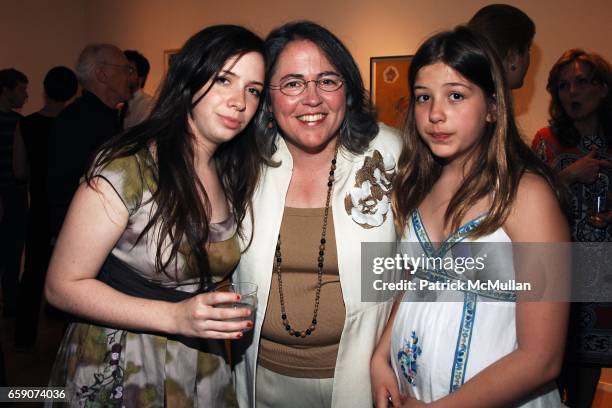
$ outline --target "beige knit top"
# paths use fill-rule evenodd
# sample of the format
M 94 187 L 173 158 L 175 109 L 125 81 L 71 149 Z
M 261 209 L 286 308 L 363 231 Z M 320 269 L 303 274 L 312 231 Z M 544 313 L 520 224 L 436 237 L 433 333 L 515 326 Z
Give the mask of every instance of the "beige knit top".
M 273 273 L 267 308 L 262 328 L 258 363 L 269 370 L 288 376 L 303 378 L 333 378 L 339 343 L 345 320 L 345 310 L 338 270 L 336 244 L 332 213 L 330 208 L 326 238 L 325 257 L 319 309 L 316 328 L 311 335 L 304 338 L 290 336 L 282 324 L 277 273 Z M 313 313 L 317 283 L 317 265 L 318 249 L 322 228 L 324 208 L 295 208 L 285 207 L 281 227 L 281 245 L 282 261 L 281 270 L 286 313 L 291 326 L 297 330 L 304 330 L 310 326 Z

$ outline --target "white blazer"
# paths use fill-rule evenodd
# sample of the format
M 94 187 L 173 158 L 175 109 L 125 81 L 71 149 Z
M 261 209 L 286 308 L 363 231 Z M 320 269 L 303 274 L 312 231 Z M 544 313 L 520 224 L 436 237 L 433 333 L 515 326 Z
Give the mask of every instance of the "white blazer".
M 331 202 L 337 247 L 338 267 L 346 315 L 339 346 L 333 383 L 332 407 L 372 407 L 370 376 L 370 358 L 385 325 L 392 305 L 392 301 L 363 302 L 361 292 L 362 273 L 372 273 L 367 270 L 361 271 L 361 242 L 395 242 L 397 238 L 389 204 L 384 198 L 377 202 L 375 214 L 369 214 L 358 206 L 346 211 L 352 201 L 345 205 L 347 195 L 357 202 L 359 197 L 369 194 L 368 183 L 356 186 L 356 172 L 362 169 L 367 158 L 383 157 L 386 171 L 382 175 L 386 181 L 395 172 L 401 147 L 401 142 L 396 130 L 380 124 L 380 131 L 363 155 L 355 155 L 340 148 L 338 153 L 333 194 Z M 232 358 L 235 364 L 235 384 L 240 407 L 255 407 L 255 384 L 260 332 L 266 311 L 273 269 L 274 254 L 293 166 L 291 156 L 283 139 L 279 136 L 277 140 L 277 150 L 273 157 L 274 161 L 282 163 L 279 167 L 269 167 L 264 170 L 253 201 L 254 226 L 253 230 L 248 215 L 244 231 L 253 231 L 254 237 L 250 247 L 243 255 L 233 279 L 237 281 L 249 281 L 257 284 L 259 301 L 254 328 L 244 340 L 235 343 Z M 372 171 L 372 180 L 379 180 L 382 172 Z

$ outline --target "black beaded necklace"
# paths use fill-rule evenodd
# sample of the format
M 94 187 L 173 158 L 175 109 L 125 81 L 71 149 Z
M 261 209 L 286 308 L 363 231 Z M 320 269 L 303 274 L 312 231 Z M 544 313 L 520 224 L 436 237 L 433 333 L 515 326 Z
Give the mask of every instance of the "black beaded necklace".
M 281 250 L 281 238 L 279 232 L 275 254 L 275 264 L 274 271 L 277 275 L 279 290 L 282 322 L 289 335 L 304 338 L 312 334 L 316 327 L 320 298 L 320 293 L 322 285 L 322 280 L 326 240 L 326 236 L 328 221 L 328 217 L 331 197 L 334 181 L 334 174 L 336 167 L 336 160 L 338 148 L 337 145 L 332 160 L 327 184 L 328 188 L 324 213 L 322 229 L 318 255 L 317 270 L 317 283 L 312 321 L 310 326 L 304 330 L 295 330 L 290 326 L 286 311 L 283 292 L 281 268 L 282 259 Z

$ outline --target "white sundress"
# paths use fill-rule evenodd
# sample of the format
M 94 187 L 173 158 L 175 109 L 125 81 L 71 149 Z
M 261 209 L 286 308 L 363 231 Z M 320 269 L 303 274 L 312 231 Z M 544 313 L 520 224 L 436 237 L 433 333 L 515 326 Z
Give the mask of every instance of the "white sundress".
M 482 291 L 430 291 L 425 289 L 406 291 L 396 315 L 391 337 L 390 358 L 402 393 L 428 403 L 444 397 L 460 388 L 464 383 L 481 371 L 517 348 L 517 340 L 515 323 L 516 295 L 513 291 L 496 290 Z M 412 252 L 418 247 L 420 252 L 428 257 L 448 256 L 455 251 L 472 251 L 471 256 L 486 254 L 486 268 L 476 276 L 465 272 L 464 277 L 449 270 L 418 269 L 414 281 L 442 282 L 465 279 L 498 280 L 505 281 L 514 279 L 511 240 L 502 228 L 489 235 L 473 240 L 466 239 L 466 235 L 481 223 L 483 215 L 465 224 L 443 242 L 437 250 L 430 241 L 417 209 L 411 216 L 411 225 L 406 241 L 420 244 L 409 244 Z M 516 403 L 515 407 L 562 407 L 558 391 L 554 384 L 550 383 L 525 399 Z

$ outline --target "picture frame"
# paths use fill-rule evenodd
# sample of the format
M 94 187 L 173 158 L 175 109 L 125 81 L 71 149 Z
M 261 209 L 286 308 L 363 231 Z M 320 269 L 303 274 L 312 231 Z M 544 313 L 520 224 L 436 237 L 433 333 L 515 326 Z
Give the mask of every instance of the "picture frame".
M 392 127 L 401 128 L 403 124 L 407 110 L 409 101 L 408 72 L 413 55 L 399 55 L 397 56 L 383 56 L 370 58 L 370 93 L 372 101 L 377 110 L 378 116 L 378 120 Z
M 167 74 L 168 71 L 173 59 L 179 51 L 181 49 L 171 49 L 167 50 L 164 50 L 164 74 Z

